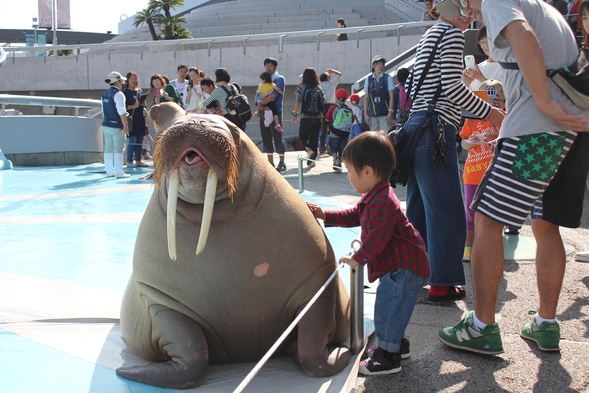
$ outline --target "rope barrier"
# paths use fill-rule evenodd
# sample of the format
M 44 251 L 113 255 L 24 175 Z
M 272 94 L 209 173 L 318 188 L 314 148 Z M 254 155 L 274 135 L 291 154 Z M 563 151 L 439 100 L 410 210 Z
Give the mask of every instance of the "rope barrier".
M 278 347 L 291 332 L 306 313 L 335 277 L 340 269 L 345 265 L 342 261 L 337 268 L 323 285 L 300 313 L 263 357 L 234 391 L 233 393 L 241 393 L 276 350 Z

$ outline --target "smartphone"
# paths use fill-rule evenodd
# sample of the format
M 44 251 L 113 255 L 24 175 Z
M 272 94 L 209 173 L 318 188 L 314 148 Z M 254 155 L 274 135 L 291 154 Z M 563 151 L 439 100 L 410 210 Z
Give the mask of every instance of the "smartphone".
M 464 58 L 466 68 L 468 69 L 475 70 L 475 59 L 473 55 L 466 55 Z

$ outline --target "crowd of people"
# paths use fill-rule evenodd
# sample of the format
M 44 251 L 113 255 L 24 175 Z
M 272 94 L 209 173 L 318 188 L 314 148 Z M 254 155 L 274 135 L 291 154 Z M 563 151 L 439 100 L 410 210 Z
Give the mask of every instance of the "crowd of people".
M 559 227 L 579 227 L 589 164 L 589 111 L 577 108 L 547 76 L 546 71 L 571 64 L 577 58 L 578 46 L 573 28 L 582 28 L 583 43 L 587 46 L 589 29 L 589 0 L 570 0 L 566 13 L 578 12 L 574 25 L 559 12 L 559 4 L 525 0 L 443 0 L 437 3 L 425 0 L 424 20 L 438 20 L 424 33 L 418 45 L 413 70 L 398 69 L 398 85 L 385 70 L 386 59 L 379 55 L 373 56 L 371 73 L 365 80 L 363 107 L 360 96 L 337 88 L 343 73 L 330 67 L 319 75 L 312 66 L 305 69 L 296 90 L 292 119 L 299 124 L 299 140 L 308 154 L 307 165 L 313 167 L 319 153 L 329 150 L 336 172 L 345 164 L 351 186 L 363 196 L 355 207 L 340 211 L 326 210 L 308 202 L 310 211 L 327 226 L 361 226 L 361 248 L 339 260 L 352 266 L 367 265 L 370 282 L 379 280 L 374 312 L 377 346 L 369 349 L 359 371 L 366 376 L 401 372 L 401 359 L 410 356 L 409 342 L 404 334 L 421 288 L 428 283 L 428 299 L 433 302 L 457 300 L 466 296 L 463 260 L 471 263 L 475 307 L 456 326 L 439 329 L 438 337 L 446 346 L 490 356 L 504 352 L 495 313 L 498 289 L 504 266 L 502 235 L 504 228 L 517 231 L 531 214 L 533 232 L 537 245 L 536 263 L 539 304 L 533 319 L 522 326 L 520 336 L 537 344 L 541 351 L 559 351 L 560 331 L 556 313 L 566 260 Z M 113 71 L 105 81 L 110 85 L 102 97 L 104 117 L 105 167 L 107 176 L 124 177 L 122 157 L 125 134 L 128 138 L 127 165 L 144 166 L 140 147 L 149 131 L 145 118 L 145 98 L 137 74 L 131 71 L 125 77 Z M 153 103 L 174 102 L 190 113 L 210 113 L 224 116 L 245 131 L 246 123 L 228 108 L 229 99 L 242 93 L 225 68 L 214 70 L 214 81 L 197 68 L 180 65 L 174 81 L 161 74 L 152 75 Z M 282 124 L 286 79 L 277 72 L 278 62 L 273 58 L 265 58 L 253 107 L 259 121 L 264 152 L 273 166 L 275 153 L 280 157 L 276 170 L 286 171 Z M 404 213 L 389 182 L 396 155 L 386 131 L 401 124 L 408 136 L 418 136 L 407 187 L 407 207 Z M 477 49 L 488 58 L 472 68 L 463 67 L 464 31 L 475 20 L 482 24 L 476 39 Z M 462 146 L 469 154 L 461 182 L 456 135 L 463 137 Z M 579 252 L 579 260 L 589 260 L 589 252 Z M 336 40 L 346 40 L 343 33 Z

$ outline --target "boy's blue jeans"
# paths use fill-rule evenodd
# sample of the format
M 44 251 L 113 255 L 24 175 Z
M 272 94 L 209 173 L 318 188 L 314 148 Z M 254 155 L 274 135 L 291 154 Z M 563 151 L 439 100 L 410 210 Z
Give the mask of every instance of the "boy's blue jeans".
M 391 272 L 380 278 L 380 282 L 377 289 L 374 310 L 374 314 L 375 332 L 378 339 L 378 346 L 389 352 L 398 353 L 400 350 L 401 341 L 405 335 L 405 331 L 410 319 L 416 303 L 418 295 L 425 284 L 427 279 L 414 274 L 408 270 L 400 269 L 395 271 Z

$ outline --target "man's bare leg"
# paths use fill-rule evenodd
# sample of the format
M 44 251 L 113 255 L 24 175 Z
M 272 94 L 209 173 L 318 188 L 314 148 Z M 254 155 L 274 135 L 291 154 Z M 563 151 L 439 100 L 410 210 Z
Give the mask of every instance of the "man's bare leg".
M 471 266 L 475 301 L 475 315 L 482 322 L 486 324 L 491 324 L 495 323 L 495 311 L 499 284 L 503 274 L 504 266 L 504 256 L 502 234 L 503 224 L 498 223 L 477 212 L 475 214 L 475 235 L 472 250 Z
M 273 154 L 272 152 L 272 154 L 268 153 L 267 155 L 269 163 L 272 163 L 270 164 L 274 165 Z
M 556 311 L 565 271 L 566 263 L 566 256 L 563 243 L 560 234 L 558 226 L 543 220 L 532 220 L 532 229 L 537 245 L 536 261 L 537 281 L 539 296 L 539 306 L 538 313 L 542 318 L 549 319 L 554 319 L 556 316 Z

